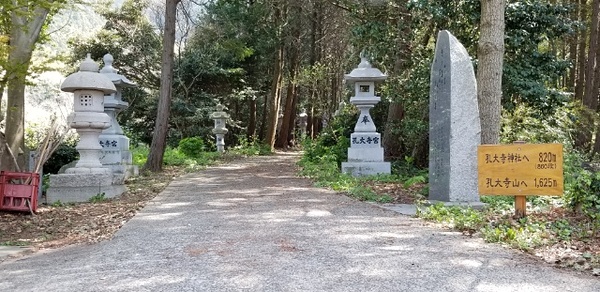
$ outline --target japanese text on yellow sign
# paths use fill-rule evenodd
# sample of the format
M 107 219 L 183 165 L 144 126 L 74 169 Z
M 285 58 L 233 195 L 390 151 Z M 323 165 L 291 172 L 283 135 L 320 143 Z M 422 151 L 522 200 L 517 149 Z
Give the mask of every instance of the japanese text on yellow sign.
M 479 145 L 478 150 L 478 186 L 480 195 L 544 195 L 561 196 L 563 192 L 563 153 L 562 144 L 514 144 L 510 145 Z

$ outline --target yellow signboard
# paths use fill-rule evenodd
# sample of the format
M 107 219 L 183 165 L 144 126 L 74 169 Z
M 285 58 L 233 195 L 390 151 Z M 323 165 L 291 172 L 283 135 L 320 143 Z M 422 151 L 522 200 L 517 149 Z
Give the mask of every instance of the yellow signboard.
M 513 144 L 511 145 L 479 145 L 478 150 L 478 186 L 480 195 L 511 195 L 515 196 L 542 195 L 561 196 L 563 192 L 563 144 Z

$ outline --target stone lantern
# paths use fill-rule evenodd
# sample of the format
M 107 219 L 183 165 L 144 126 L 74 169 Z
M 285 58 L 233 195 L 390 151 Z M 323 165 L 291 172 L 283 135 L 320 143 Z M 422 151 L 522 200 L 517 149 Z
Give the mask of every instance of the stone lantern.
M 302 139 L 303 138 L 305 137 L 308 123 L 308 114 L 306 113 L 306 109 L 303 108 L 301 113 L 298 116 L 298 122 L 300 129 Z
M 124 76 L 116 72 L 118 72 L 112 65 L 114 60 L 112 55 L 106 54 L 103 59 L 105 65 L 99 72 L 109 78 L 116 88 L 116 92 L 104 96 L 104 111 L 111 119 L 111 124 L 109 128 L 103 130 L 99 138 L 99 143 L 102 148 L 102 154 L 101 161 L 103 165 L 110 168 L 115 173 L 123 174 L 127 177 L 137 174 L 137 168 L 133 166 L 131 153 L 129 150 L 129 138 L 124 135 L 123 131 L 116 118 L 119 112 L 120 112 L 128 107 L 128 103 L 122 100 L 122 89 L 129 87 L 136 87 L 137 85 L 129 80 Z
M 218 152 L 224 152 L 225 143 L 224 136 L 228 131 L 226 127 L 226 121 L 230 116 L 224 111 L 225 107 L 221 104 L 216 105 L 217 111 L 211 114 L 211 118 L 214 119 L 215 125 L 214 123 L 214 128 L 212 131 L 216 136 L 216 144 Z
M 351 97 L 350 102 L 360 110 L 360 114 L 351 137 L 351 146 L 348 150 L 348 162 L 342 162 L 342 172 L 349 173 L 354 176 L 372 175 L 381 173 L 388 174 L 391 172 L 391 167 L 389 162 L 384 162 L 384 150 L 381 145 L 381 135 L 377 133 L 375 125 L 369 111 L 380 101 L 380 97 L 375 95 L 375 83 L 386 80 L 387 76 L 377 69 L 372 67 L 368 60 L 361 54 L 361 61 L 358 67 L 345 76 L 345 80 L 354 85 L 355 95 Z
M 68 76 L 61 85 L 61 90 L 67 92 L 72 92 L 74 95 L 74 111 L 71 115 L 70 126 L 76 130 L 80 137 L 80 140 L 76 148 L 80 154 L 80 158 L 75 167 L 67 169 L 65 173 L 111 173 L 110 169 L 103 167 L 100 161 L 101 146 L 98 143 L 98 138 L 102 130 L 110 127 L 111 118 L 104 111 L 104 95 L 115 93 L 116 89 L 112 82 L 107 78 L 97 73 L 98 71 L 98 65 L 92 61 L 89 54 L 80 66 L 80 71 Z
M 69 117 L 70 126 L 75 129 L 81 138 L 76 148 L 81 157 L 74 167 L 66 169 L 64 174 L 51 175 L 47 197 L 48 204 L 56 201 L 67 202 L 84 202 L 97 195 L 101 194 L 108 198 L 122 193 L 125 189 L 122 178 L 114 178 L 111 169 L 104 167 L 100 161 L 100 156 L 102 148 L 98 141 L 100 133 L 111 125 L 111 119 L 104 111 L 104 95 L 117 92 L 115 86 L 106 76 L 98 73 L 99 66 L 92 60 L 89 53 L 86 59 L 81 63 L 79 72 L 72 74 L 65 79 L 61 86 L 61 90 L 73 93 L 74 97 L 73 113 Z
M 347 104 L 343 101 L 341 101 L 338 105 L 338 107 L 336 111 L 334 112 L 334 116 L 337 116 L 341 114 L 344 109 L 346 105 Z

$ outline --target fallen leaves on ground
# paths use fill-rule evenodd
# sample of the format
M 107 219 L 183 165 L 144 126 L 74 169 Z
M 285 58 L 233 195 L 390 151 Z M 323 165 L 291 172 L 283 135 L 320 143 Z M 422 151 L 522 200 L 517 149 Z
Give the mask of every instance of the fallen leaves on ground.
M 40 206 L 35 216 L 25 213 L 0 211 L 0 245 L 22 245 L 31 246 L 35 249 L 52 248 L 81 243 L 93 243 L 111 238 L 115 232 L 160 192 L 176 177 L 182 174 L 183 170 L 179 168 L 167 168 L 161 173 L 149 173 L 129 179 L 127 183 L 128 191 L 117 198 L 95 203 L 68 204 L 64 206 Z M 600 234 L 582 239 L 573 239 L 568 242 L 557 241 L 553 244 L 534 248 L 528 252 L 547 262 L 565 268 L 591 271 L 593 275 L 600 276 Z M 375 182 L 364 183 L 380 195 L 386 194 L 392 198 L 392 203 L 409 204 L 422 199 L 422 189 L 427 185 L 419 183 L 406 188 L 401 183 Z M 549 210 L 529 213 L 530 219 L 543 222 L 552 222 L 560 219 L 567 220 L 572 226 L 583 222 L 584 218 L 561 208 L 553 208 Z M 283 243 L 282 249 L 292 249 Z
M 92 203 L 67 204 L 62 206 L 54 206 L 40 205 L 35 216 L 27 213 L 0 211 L 0 245 L 32 246 L 34 249 L 53 248 L 80 243 L 93 243 L 111 238 L 116 231 L 168 185 L 174 178 L 182 174 L 183 170 L 179 168 L 166 168 L 160 173 L 149 173 L 129 179 L 126 183 L 128 191 L 116 198 Z

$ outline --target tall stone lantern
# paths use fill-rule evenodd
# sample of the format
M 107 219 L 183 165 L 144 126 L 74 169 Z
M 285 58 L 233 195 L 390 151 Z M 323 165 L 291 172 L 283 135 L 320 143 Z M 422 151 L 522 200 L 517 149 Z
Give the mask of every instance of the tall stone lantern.
M 104 111 L 111 119 L 111 123 L 109 128 L 103 130 L 99 138 L 99 143 L 102 148 L 102 154 L 101 161 L 103 165 L 110 168 L 115 173 L 123 174 L 127 177 L 137 174 L 137 169 L 132 162 L 132 155 L 129 149 L 129 138 L 124 135 L 123 131 L 116 118 L 119 113 L 128 107 L 128 103 L 122 100 L 122 89 L 129 87 L 136 87 L 137 85 L 122 75 L 117 73 L 118 72 L 112 65 L 114 60 L 112 55 L 106 54 L 103 59 L 105 65 L 99 72 L 109 78 L 116 88 L 116 92 L 104 95 Z
M 351 146 L 348 150 L 348 162 L 342 162 L 342 172 L 357 176 L 380 174 L 387 174 L 391 173 L 391 167 L 389 162 L 384 162 L 384 150 L 381 145 L 381 135 L 376 131 L 376 127 L 370 114 L 370 110 L 380 101 L 380 97 L 375 95 L 375 83 L 386 80 L 387 76 L 378 69 L 373 68 L 365 56 L 361 55 L 361 61 L 357 68 L 353 69 L 350 74 L 345 75 L 345 80 L 354 85 L 355 95 L 351 97 L 350 102 L 360 110 L 360 114 L 351 137 Z
M 80 137 L 80 140 L 76 148 L 81 156 L 75 167 L 67 169 L 65 173 L 111 173 L 110 169 L 103 167 L 100 161 L 100 156 L 102 148 L 98 143 L 98 138 L 102 130 L 110 127 L 111 118 L 104 111 L 104 95 L 115 93 L 116 89 L 112 82 L 107 78 L 97 73 L 99 66 L 92 60 L 91 60 L 89 53 L 87 57 L 80 65 L 80 71 L 68 76 L 61 85 L 61 90 L 67 92 L 72 92 L 74 95 L 74 111 L 70 116 L 70 126 L 76 130 Z
M 226 107 L 221 104 L 216 105 L 217 110 L 211 114 L 211 118 L 214 119 L 214 127 L 212 131 L 216 136 L 216 144 L 218 152 L 224 152 L 225 143 L 224 136 L 228 131 L 226 127 L 226 121 L 230 116 L 224 111 Z
M 100 160 L 100 156 L 102 148 L 98 141 L 100 133 L 111 125 L 111 119 L 104 111 L 104 95 L 115 93 L 116 89 L 113 83 L 106 76 L 98 73 L 99 66 L 92 60 L 89 53 L 86 59 L 81 63 L 79 72 L 72 74 L 65 79 L 61 86 L 61 90 L 73 93 L 74 97 L 73 113 L 69 116 L 70 126 L 75 129 L 81 138 L 76 148 L 80 155 L 79 161 L 71 168 L 67 168 L 64 174 L 51 175 L 47 197 L 48 204 L 58 201 L 65 202 L 84 202 L 97 195 L 102 195 L 108 198 L 122 193 L 125 189 L 122 178 L 118 179 L 113 176 L 111 169 L 103 166 Z

